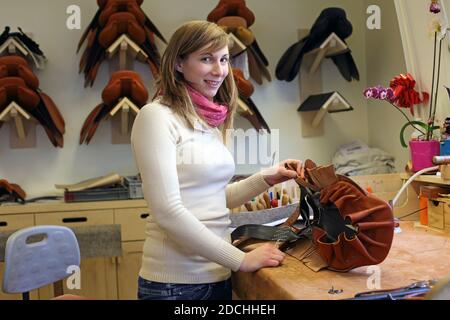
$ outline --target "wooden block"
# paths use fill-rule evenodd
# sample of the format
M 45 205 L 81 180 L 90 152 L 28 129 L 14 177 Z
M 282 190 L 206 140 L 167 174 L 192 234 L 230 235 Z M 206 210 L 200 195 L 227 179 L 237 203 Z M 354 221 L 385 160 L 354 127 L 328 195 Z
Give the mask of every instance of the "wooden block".
M 450 232 L 450 204 L 446 203 L 444 203 L 444 226 L 445 230 Z
M 425 197 L 431 199 L 435 199 L 440 197 L 439 193 L 440 194 L 449 194 L 450 192 L 450 188 L 446 187 L 434 186 L 427 186 L 423 185 L 425 186 L 420 186 L 420 196 Z
M 433 200 L 429 200 L 428 203 L 428 226 L 435 228 L 442 229 L 444 229 L 444 205 L 446 205 L 442 202 L 437 201 Z

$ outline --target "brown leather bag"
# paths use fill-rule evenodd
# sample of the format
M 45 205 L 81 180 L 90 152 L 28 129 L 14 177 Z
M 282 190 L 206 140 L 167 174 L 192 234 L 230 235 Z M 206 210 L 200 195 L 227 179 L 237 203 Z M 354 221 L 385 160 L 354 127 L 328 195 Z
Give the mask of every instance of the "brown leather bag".
M 296 181 L 301 189 L 301 199 L 298 210 L 278 229 L 286 232 L 277 232 L 289 238 L 280 246 L 280 250 L 285 251 L 301 261 L 316 271 L 325 267 L 333 271 L 346 272 L 354 268 L 381 263 L 387 256 L 390 250 L 393 238 L 395 225 L 392 208 L 384 201 L 366 192 L 350 179 L 344 176 L 335 174 L 334 166 L 318 167 L 310 160 L 305 160 L 304 171 Z M 303 226 L 295 229 L 294 224 L 301 214 Z M 313 218 L 309 215 L 312 210 Z M 270 234 L 277 234 L 276 230 Z M 283 239 L 271 238 L 279 241 Z M 265 234 L 269 234 L 268 229 Z

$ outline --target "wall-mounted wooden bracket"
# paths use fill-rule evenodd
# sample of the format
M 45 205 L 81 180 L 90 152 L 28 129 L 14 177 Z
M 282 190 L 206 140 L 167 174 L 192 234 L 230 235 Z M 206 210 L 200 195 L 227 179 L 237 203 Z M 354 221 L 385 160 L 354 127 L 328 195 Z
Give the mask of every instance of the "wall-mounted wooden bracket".
M 235 56 L 240 54 L 245 51 L 246 51 L 247 48 L 231 31 L 228 35 L 231 40 L 233 44 L 233 45 L 230 50 L 230 52 L 231 56 Z
M 349 111 L 353 110 L 352 106 L 348 103 L 342 95 L 337 92 L 332 92 L 328 93 L 311 95 L 306 99 L 298 109 L 301 114 L 305 113 L 306 120 L 302 125 L 302 132 L 303 136 L 313 136 L 314 130 L 317 130 L 318 126 L 322 127 L 324 117 L 326 113 L 331 113 Z
M 21 41 L 14 37 L 9 37 L 3 44 L 0 48 L 0 55 L 12 55 L 19 54 L 28 59 L 28 60 L 32 60 L 35 65 L 37 69 L 44 69 L 46 62 L 47 62 L 44 56 L 38 56 L 33 53 L 30 49 L 21 43 Z M 32 34 L 26 34 L 31 38 L 32 38 Z
M 320 47 L 308 53 L 307 55 L 311 55 L 313 56 L 311 65 L 309 69 L 309 74 L 314 74 L 318 69 L 324 58 L 329 55 L 333 55 L 344 51 L 348 49 L 348 47 L 335 33 L 331 33 L 329 37 L 320 45 Z
M 132 40 L 125 34 L 121 36 L 106 50 L 108 58 L 111 59 L 118 53 L 119 55 L 119 69 L 122 70 L 133 69 L 131 63 L 136 59 L 142 62 L 146 62 L 148 58 L 148 55 Z M 129 56 L 131 59 L 127 59 Z
M 130 143 L 130 132 L 129 128 L 131 127 L 134 116 L 138 114 L 140 110 L 137 106 L 126 97 L 121 99 L 121 100 L 110 113 L 112 120 L 111 128 L 112 130 L 112 144 L 126 144 Z M 120 117 L 116 116 L 120 111 Z
M 35 124 L 31 115 L 30 115 L 22 108 L 16 103 L 12 102 L 9 106 L 5 108 L 3 112 L 0 115 L 0 122 L 10 122 L 10 147 L 14 149 L 31 148 L 36 147 L 36 143 Z
M 27 57 L 28 53 L 27 49 L 22 46 L 14 37 L 9 37 L 3 44 L 0 48 L 0 55 L 2 55 L 5 51 L 7 55 L 19 53 L 25 57 Z
M 339 41 L 343 42 L 335 35 L 331 34 L 322 45 L 325 51 L 321 53 L 320 48 L 304 56 L 299 76 L 300 98 L 301 104 L 298 110 L 301 118 L 302 137 L 312 137 L 324 135 L 324 117 L 327 112 L 329 113 L 343 111 L 351 111 L 353 109 L 343 96 L 337 92 L 322 93 L 322 72 L 320 67 L 320 62 L 324 59 L 320 57 L 324 52 L 324 57 L 327 55 L 337 51 L 342 50 L 342 45 Z M 309 29 L 302 29 L 298 32 L 300 40 L 309 34 Z M 313 68 L 317 68 L 317 72 L 311 72 Z
M 253 113 L 244 101 L 243 101 L 239 98 L 237 99 L 238 109 L 238 113 L 241 114 L 247 114 L 247 113 L 252 115 Z

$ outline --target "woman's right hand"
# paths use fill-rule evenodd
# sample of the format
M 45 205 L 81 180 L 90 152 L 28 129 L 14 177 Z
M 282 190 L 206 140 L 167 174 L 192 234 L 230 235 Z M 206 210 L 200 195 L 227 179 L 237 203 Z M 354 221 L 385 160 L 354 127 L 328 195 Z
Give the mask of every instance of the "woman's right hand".
M 275 267 L 279 266 L 284 259 L 285 254 L 277 248 L 274 244 L 266 243 L 247 253 L 240 267 L 239 271 L 246 272 L 253 272 L 258 270 L 264 267 Z

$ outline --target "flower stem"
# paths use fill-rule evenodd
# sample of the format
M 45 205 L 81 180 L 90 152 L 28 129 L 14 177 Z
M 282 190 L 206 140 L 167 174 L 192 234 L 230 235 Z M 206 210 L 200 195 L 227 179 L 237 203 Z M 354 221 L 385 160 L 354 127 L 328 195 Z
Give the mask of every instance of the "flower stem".
M 431 126 L 433 126 L 435 118 L 435 115 L 437 107 L 438 94 L 439 90 L 440 76 L 442 49 L 442 43 L 443 37 L 439 42 L 438 64 L 437 67 L 437 77 L 435 90 L 434 105 L 432 108 L 433 110 L 431 117 L 429 120 L 431 123 L 432 121 Z M 432 132 L 427 132 L 427 140 L 430 140 Z
M 432 80 L 431 97 L 429 108 L 429 119 L 430 119 L 432 115 L 433 103 L 434 94 L 435 86 L 435 77 L 436 59 L 436 55 L 437 37 L 437 32 L 435 32 L 434 37 L 434 43 L 433 62 Z
M 422 130 L 415 126 L 403 111 L 398 107 L 394 104 L 390 102 L 389 102 L 392 106 L 400 112 L 401 112 L 401 113 L 407 120 L 413 128 L 420 132 L 424 135 L 426 134 L 426 133 L 422 131 Z

